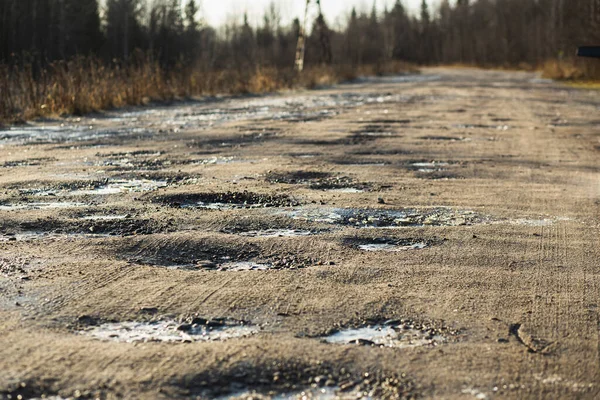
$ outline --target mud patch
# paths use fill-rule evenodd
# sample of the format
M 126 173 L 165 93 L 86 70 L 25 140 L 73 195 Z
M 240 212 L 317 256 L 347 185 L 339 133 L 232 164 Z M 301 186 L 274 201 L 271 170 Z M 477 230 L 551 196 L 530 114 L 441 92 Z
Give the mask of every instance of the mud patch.
M 419 347 L 427 346 L 432 347 L 448 342 L 447 334 L 444 329 L 440 329 L 430 326 L 423 325 L 409 320 L 397 320 L 384 323 L 343 329 L 338 330 L 323 338 L 324 342 L 335 344 L 354 344 L 370 346 L 398 348 Z
M 290 218 L 309 221 L 357 227 L 357 228 L 372 227 L 428 226 L 453 226 L 470 225 L 484 222 L 483 218 L 472 211 L 454 210 L 449 208 L 417 209 L 388 210 L 340 208 L 312 208 L 307 207 L 288 212 Z
M 161 203 L 172 207 L 189 208 L 199 208 L 219 210 L 231 209 L 248 208 L 285 207 L 297 206 L 301 203 L 286 195 L 268 195 L 244 191 L 244 192 L 206 193 L 186 194 L 174 194 L 157 197 L 153 199 L 154 202 Z
M 406 239 L 384 238 L 344 238 L 343 244 L 363 251 L 372 252 L 399 252 L 413 250 L 422 250 L 434 244 L 434 241 L 423 239 Z
M 256 334 L 260 330 L 256 327 L 236 321 L 220 320 L 216 321 L 199 318 L 195 318 L 189 323 L 179 323 L 173 320 L 146 322 L 110 322 L 91 327 L 79 332 L 80 333 L 100 340 L 132 343 L 137 342 L 191 342 L 200 341 L 204 342 L 217 341 L 246 337 Z

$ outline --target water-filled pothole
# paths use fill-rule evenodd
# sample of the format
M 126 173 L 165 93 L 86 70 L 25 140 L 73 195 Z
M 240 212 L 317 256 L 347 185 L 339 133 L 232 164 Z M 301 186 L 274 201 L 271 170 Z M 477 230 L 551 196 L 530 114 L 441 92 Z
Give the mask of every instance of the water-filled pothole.
M 433 241 L 425 239 L 406 239 L 384 238 L 346 238 L 343 242 L 344 244 L 364 251 L 373 252 L 399 252 L 411 250 L 422 250 L 434 244 Z
M 244 191 L 243 192 L 205 193 L 197 193 L 187 194 L 187 193 L 167 195 L 156 197 L 154 201 L 175 207 L 190 208 L 200 208 L 220 210 L 225 209 L 248 208 L 277 207 L 286 207 L 299 205 L 298 201 L 286 195 L 272 195 L 262 194 Z
M 129 342 L 182 342 L 205 341 L 221 341 L 236 338 L 247 337 L 258 333 L 259 329 L 255 326 L 238 321 L 220 320 L 208 320 L 200 318 L 195 318 L 188 323 L 182 323 L 172 320 L 141 322 L 132 321 L 124 322 L 111 322 L 93 326 L 79 332 L 97 339 L 106 341 Z
M 409 347 L 436 346 L 448 342 L 450 333 L 447 330 L 421 324 L 408 320 L 396 320 L 378 324 L 340 329 L 322 338 L 325 342 L 335 344 L 354 344 L 381 347 L 405 348 Z
M 413 226 L 451 226 L 470 225 L 483 222 L 483 218 L 472 211 L 457 210 L 442 207 L 427 209 L 412 209 L 390 210 L 342 208 L 311 207 L 306 207 L 287 212 L 290 217 L 302 220 L 358 227 L 390 227 Z

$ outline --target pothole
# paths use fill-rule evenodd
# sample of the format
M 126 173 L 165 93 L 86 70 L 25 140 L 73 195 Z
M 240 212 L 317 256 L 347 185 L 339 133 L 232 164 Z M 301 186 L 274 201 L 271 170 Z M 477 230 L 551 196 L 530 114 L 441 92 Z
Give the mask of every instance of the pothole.
M 243 390 L 215 398 L 215 400 L 264 400 L 268 399 L 273 400 L 366 400 L 375 399 L 375 393 L 369 391 L 365 391 L 360 387 L 344 387 L 343 390 L 340 386 L 324 387 L 320 387 L 313 385 L 317 387 L 309 387 L 305 389 L 286 393 L 262 393 L 251 390 Z
M 445 329 L 441 329 L 407 320 L 394 320 L 383 323 L 337 330 L 329 335 L 322 338 L 324 342 L 335 344 L 354 344 L 381 347 L 401 348 L 429 346 L 433 347 L 448 342 L 450 332 Z
M 446 162 L 440 162 L 432 161 L 430 162 L 416 162 L 409 164 L 414 168 L 418 170 L 416 171 L 423 172 L 430 172 L 439 171 L 443 169 L 444 167 L 448 167 L 450 164 Z
M 265 178 L 268 182 L 273 183 L 296 184 L 308 184 L 314 181 L 318 181 L 331 178 L 333 177 L 333 174 L 328 172 L 310 171 L 295 171 L 293 172 L 271 172 L 267 174 Z
M 343 242 L 345 245 L 350 246 L 363 251 L 372 252 L 399 252 L 413 250 L 421 250 L 433 245 L 433 241 L 424 239 L 405 239 L 383 238 L 346 238 Z
M 74 202 L 21 202 L 19 203 L 8 203 L 0 204 L 0 211 L 8 211 L 31 210 L 60 209 L 75 208 L 81 207 L 85 207 L 88 205 L 84 203 Z
M 423 136 L 419 138 L 423 140 L 433 141 L 437 141 L 456 142 L 469 140 L 467 138 L 455 136 L 440 136 L 431 135 L 427 136 Z
M 107 237 L 108 235 L 103 234 L 81 233 L 72 233 L 66 234 L 47 232 L 20 232 L 22 233 L 0 235 L 0 242 L 10 242 L 14 241 L 25 242 L 29 242 L 38 240 L 42 240 L 46 241 L 51 240 L 71 240 L 88 238 L 92 238 Z
M 164 235 L 135 238 L 117 250 L 119 255 L 132 263 L 192 271 L 257 271 L 287 269 L 299 269 L 317 265 L 333 264 L 327 260 L 323 260 L 318 257 L 279 249 L 273 249 L 266 251 L 256 243 L 242 242 L 233 239 L 221 240 L 215 240 L 211 238 L 199 239 L 192 237 L 186 237 L 170 238 Z
M 70 219 L 39 219 L 18 222 L 12 229 L 17 238 L 22 237 L 23 239 L 42 238 L 68 238 L 112 236 L 146 235 L 154 233 L 167 232 L 174 231 L 176 225 L 174 220 L 170 218 L 150 219 L 133 217 L 129 215 L 92 215 Z
M 263 230 L 258 230 L 243 232 L 239 232 L 238 235 L 248 237 L 274 238 L 277 237 L 298 237 L 309 236 L 318 234 L 318 232 L 308 230 L 294 229 L 267 229 Z
M 330 191 L 337 191 L 347 193 L 359 193 L 368 189 L 369 185 L 362 183 L 357 183 L 352 177 L 337 175 L 329 172 L 307 171 L 296 171 L 292 172 L 272 172 L 267 174 L 266 180 L 271 183 L 298 184 L 307 185 L 310 189 Z
M 135 179 L 133 180 L 110 180 L 107 184 L 94 189 L 86 190 L 80 190 L 69 193 L 72 195 L 106 195 L 123 193 L 134 192 L 145 192 L 154 191 L 167 186 L 167 181 L 158 181 L 141 179 Z
M 415 209 L 389 210 L 343 208 L 320 208 L 304 207 L 287 213 L 293 219 L 357 227 L 390 227 L 413 226 L 453 226 L 470 225 L 483 222 L 483 218 L 472 211 L 454 210 L 449 208 Z
M 286 195 L 268 195 L 244 191 L 245 192 L 233 192 L 217 193 L 175 194 L 156 197 L 153 201 L 175 207 L 188 208 L 199 208 L 219 210 L 227 209 L 248 208 L 281 207 L 295 206 L 300 205 L 298 201 Z
M 85 220 L 100 221 L 105 221 L 122 220 L 127 218 L 129 216 L 126 214 L 122 215 L 94 215 L 84 216 L 79 219 Z
M 211 398 L 219 400 L 262 400 L 308 400 L 312 399 L 331 400 L 335 399 L 346 400 L 373 399 L 407 399 L 417 397 L 418 393 L 416 384 L 404 374 L 391 373 L 387 375 L 380 370 L 373 372 L 358 372 L 350 373 L 348 369 L 355 369 L 351 364 L 344 367 L 333 366 L 326 362 L 320 362 L 313 364 L 307 365 L 286 361 L 281 362 L 273 362 L 268 365 L 253 365 L 246 363 L 237 365 L 224 377 L 220 377 L 218 381 L 210 378 L 196 393 L 200 394 L 202 398 Z
M 50 184 L 45 187 L 38 187 L 18 188 L 19 192 L 23 195 L 28 195 L 38 197 L 71 196 L 100 195 L 110 195 L 124 193 L 154 191 L 167 186 L 169 182 L 165 180 L 137 179 L 107 179 L 100 181 L 85 181 L 69 182 Z
M 258 333 L 259 329 L 255 326 L 246 324 L 242 322 L 222 319 L 218 320 L 208 320 L 201 318 L 195 318 L 188 323 L 182 323 L 172 320 L 141 322 L 132 321 L 126 322 L 110 322 L 87 328 L 79 333 L 101 340 L 132 343 L 133 342 L 170 342 L 221 341 L 230 339 L 247 337 Z
M 217 157 L 212 157 L 199 160 L 193 162 L 194 165 L 219 165 L 230 164 L 239 162 L 243 162 L 244 160 L 232 156 L 226 157 L 221 156 Z

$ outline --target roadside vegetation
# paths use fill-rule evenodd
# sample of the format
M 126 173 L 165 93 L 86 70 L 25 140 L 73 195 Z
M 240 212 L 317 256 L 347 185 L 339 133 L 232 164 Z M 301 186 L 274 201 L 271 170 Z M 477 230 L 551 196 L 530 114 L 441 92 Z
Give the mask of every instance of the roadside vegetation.
M 204 95 L 258 93 L 331 84 L 363 75 L 414 72 L 414 65 L 459 65 L 501 68 L 541 69 L 547 78 L 580 81 L 600 80 L 600 61 L 574 60 L 576 45 L 600 43 L 600 5 L 594 0 L 569 3 L 559 0 L 444 0 L 434 10 L 423 0 L 419 15 L 411 15 L 400 0 L 389 8 L 366 11 L 349 10 L 344 24 L 332 28 L 314 0 L 307 24 L 305 70 L 301 75 L 293 70 L 297 42 L 303 24 L 298 18 L 285 25 L 275 1 L 266 11 L 260 23 L 251 23 L 245 14 L 217 29 L 204 23 L 199 0 L 185 0 L 183 8 L 178 0 L 7 0 L 0 4 L 0 122 L 17 122 L 41 116 L 84 113 L 118 107 Z

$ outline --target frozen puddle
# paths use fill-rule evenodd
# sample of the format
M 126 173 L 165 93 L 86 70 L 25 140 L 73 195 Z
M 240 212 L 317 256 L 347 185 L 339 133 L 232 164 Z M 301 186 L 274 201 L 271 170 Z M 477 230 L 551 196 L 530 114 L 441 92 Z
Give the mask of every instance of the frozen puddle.
M 310 231 L 306 230 L 288 229 L 268 229 L 266 230 L 259 230 L 244 232 L 239 233 L 240 236 L 253 237 L 271 238 L 280 237 L 294 237 L 309 236 L 317 233 Z
M 40 197 L 61 196 L 105 195 L 133 192 L 147 192 L 156 190 L 167 186 L 167 181 L 162 181 L 139 179 L 133 180 L 109 180 L 106 184 L 95 186 L 91 183 L 89 188 L 79 189 L 24 189 L 20 190 L 21 193 Z
M 314 207 L 304 207 L 292 211 L 288 211 L 287 215 L 294 219 L 358 227 L 390 227 L 413 226 L 455 226 L 470 225 L 482 222 L 482 218 L 472 211 L 464 211 L 441 207 L 421 210 L 413 209 L 391 210 L 366 209 Z
M 351 188 L 343 188 L 329 189 L 325 189 L 326 192 L 341 193 L 364 193 L 364 190 L 350 187 Z
M 251 262 L 233 262 L 231 263 L 227 263 L 219 265 L 218 270 L 223 271 L 235 271 L 233 272 L 242 271 L 264 271 L 272 269 L 272 265 L 268 264 L 257 263 Z
M 450 165 L 449 163 L 443 162 L 437 162 L 433 161 L 435 162 L 422 162 L 412 163 L 411 166 L 415 168 L 420 172 L 434 172 L 441 171 L 446 167 Z
M 199 160 L 194 163 L 196 165 L 218 165 L 229 164 L 238 162 L 242 162 L 245 160 L 237 159 L 236 157 L 230 156 L 232 157 L 215 157 Z
M 109 235 L 101 234 L 92 234 L 76 233 L 64 234 L 44 232 L 24 232 L 19 234 L 9 235 L 0 235 L 0 242 L 11 241 L 28 241 L 26 242 L 37 240 L 50 240 L 71 239 L 94 238 L 109 237 Z
M 153 191 L 167 186 L 167 181 L 141 180 L 112 180 L 107 184 L 93 189 L 85 190 L 77 190 L 68 193 L 71 195 L 106 195 L 133 192 L 144 192 Z
M 324 342 L 336 344 L 356 344 L 383 347 L 401 348 L 427 346 L 434 346 L 448 341 L 445 337 L 441 335 L 441 332 L 435 329 L 416 326 L 411 323 L 406 323 L 401 325 L 391 325 L 381 324 L 357 328 L 349 328 L 338 331 L 324 338 Z
M 356 390 L 343 392 L 339 387 L 326 387 L 324 388 L 312 388 L 300 391 L 281 394 L 269 395 L 265 395 L 255 391 L 242 391 L 222 396 L 216 397 L 215 400 L 237 400 L 260 399 L 283 400 L 361 400 L 372 399 L 375 397 L 367 396 Z
M 179 342 L 202 341 L 219 341 L 250 336 L 258 332 L 258 328 L 249 325 L 226 323 L 224 322 L 207 324 L 205 320 L 198 323 L 181 324 L 174 321 L 132 322 L 107 323 L 82 331 L 81 333 L 101 340 L 132 343 L 133 342 Z
M 79 219 L 86 220 L 101 221 L 105 221 L 122 220 L 127 218 L 129 216 L 125 215 L 92 215 L 88 216 L 85 216 Z
M 5 204 L 0 205 L 0 211 L 32 210 L 55 209 L 83 207 L 87 205 L 83 203 L 71 202 L 33 202 L 31 203 L 27 203 Z
M 357 246 L 360 250 L 372 252 L 376 252 L 380 251 L 387 252 L 398 252 L 412 250 L 418 250 L 426 248 L 428 244 L 424 242 L 419 242 L 409 245 L 401 245 L 393 243 L 371 243 L 359 245 Z

